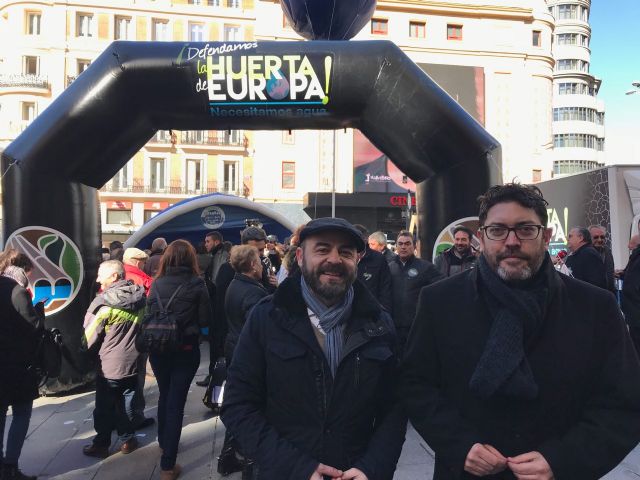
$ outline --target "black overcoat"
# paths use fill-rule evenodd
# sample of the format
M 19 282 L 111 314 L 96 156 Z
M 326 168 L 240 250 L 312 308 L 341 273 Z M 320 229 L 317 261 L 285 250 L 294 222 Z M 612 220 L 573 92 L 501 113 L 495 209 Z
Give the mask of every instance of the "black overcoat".
M 44 319 L 36 313 L 31 302 L 31 297 L 26 289 L 8 277 L 0 276 L 0 405 L 28 402 L 38 397 L 38 378 L 27 370 L 29 366 L 33 361 L 37 344 L 37 331 L 44 327 Z
M 343 356 L 334 379 L 324 354 L 315 336 L 301 292 L 300 275 L 285 279 L 272 297 L 265 298 L 254 307 L 242 331 L 229 369 L 222 414 L 224 424 L 237 440 L 241 451 L 257 462 L 260 480 L 307 480 L 320 462 L 344 470 L 354 467 L 364 472 L 370 480 L 391 480 L 403 444 L 407 421 L 396 400 L 397 361 L 394 353 L 395 337 L 392 323 L 388 315 L 360 281 L 355 283 L 352 314 L 347 323 Z
M 469 390 L 469 381 L 482 354 L 491 324 L 491 318 L 479 287 L 477 269 L 465 272 L 423 289 L 405 357 L 401 392 L 412 424 L 437 454 L 434 480 L 475 478 L 463 472 L 465 458 L 474 443 L 492 444 L 506 457 L 533 451 L 541 452 L 550 465 L 557 480 L 597 479 L 613 468 L 637 445 L 640 438 L 640 365 L 614 297 L 610 292 L 558 273 L 550 265 L 545 273 L 550 286 L 550 302 L 539 334 L 525 345 L 525 353 L 539 388 L 539 396 L 535 401 L 514 400 L 500 396 L 483 402 Z M 486 478 L 516 478 L 508 471 L 500 475 Z

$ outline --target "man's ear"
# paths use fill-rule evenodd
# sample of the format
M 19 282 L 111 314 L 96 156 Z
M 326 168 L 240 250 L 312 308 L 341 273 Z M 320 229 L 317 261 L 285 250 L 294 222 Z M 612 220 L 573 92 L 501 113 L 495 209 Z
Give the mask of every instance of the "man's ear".
M 297 247 L 296 252 L 296 260 L 299 266 L 302 267 L 303 254 L 303 250 L 301 247 Z

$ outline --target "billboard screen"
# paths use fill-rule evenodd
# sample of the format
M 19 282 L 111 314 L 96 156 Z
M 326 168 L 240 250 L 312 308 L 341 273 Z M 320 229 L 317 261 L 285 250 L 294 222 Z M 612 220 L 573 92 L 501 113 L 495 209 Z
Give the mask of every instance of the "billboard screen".
M 404 193 L 408 190 L 415 192 L 415 184 L 399 169 L 392 162 L 389 158 L 372 145 L 362 133 L 356 130 L 354 134 L 354 192 L 371 192 Z M 417 63 L 418 65 L 474 118 L 483 125 L 485 124 L 485 91 L 484 68 L 478 67 Z

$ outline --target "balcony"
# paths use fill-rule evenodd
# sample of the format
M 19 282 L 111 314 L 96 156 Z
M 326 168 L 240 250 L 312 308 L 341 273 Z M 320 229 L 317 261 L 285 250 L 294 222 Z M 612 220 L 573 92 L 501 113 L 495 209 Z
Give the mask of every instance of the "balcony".
M 217 181 L 209 181 L 206 186 L 186 185 L 180 180 L 171 180 L 168 185 L 145 185 L 144 179 L 138 178 L 134 178 L 132 182 L 124 182 L 120 183 L 112 180 L 103 186 L 99 191 L 105 193 L 120 193 L 143 194 L 168 195 L 201 195 L 215 193 L 222 193 L 240 196 L 241 195 L 248 196 L 248 188 L 245 186 L 242 187 L 222 182 L 219 186 Z
M 39 89 L 50 89 L 47 78 L 38 75 L 28 74 L 0 74 L 0 87 L 36 88 Z
M 174 145 L 178 143 L 185 146 L 212 146 L 248 148 L 248 140 L 242 130 L 220 131 L 195 130 L 183 131 L 159 130 L 147 143 L 164 144 L 169 144 Z

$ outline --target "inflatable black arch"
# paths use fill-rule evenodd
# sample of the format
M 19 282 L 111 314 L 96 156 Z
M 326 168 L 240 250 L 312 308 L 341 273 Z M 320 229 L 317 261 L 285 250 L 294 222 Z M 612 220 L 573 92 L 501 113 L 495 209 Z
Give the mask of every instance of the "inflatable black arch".
M 48 324 L 62 329 L 71 343 L 80 338 L 81 320 L 89 303 L 99 259 L 100 225 L 97 191 L 159 130 L 238 129 L 270 130 L 358 128 L 417 183 L 419 231 L 423 252 L 428 253 L 440 230 L 456 219 L 476 212 L 475 198 L 490 185 L 501 181 L 499 143 L 490 135 L 393 43 L 384 41 L 315 41 L 311 42 L 183 43 L 143 42 L 115 42 L 2 153 L 4 224 L 5 245 L 26 249 L 38 265 L 37 291 L 56 285 L 62 293 L 47 301 Z M 60 381 L 73 382 L 74 371 L 67 368 Z

